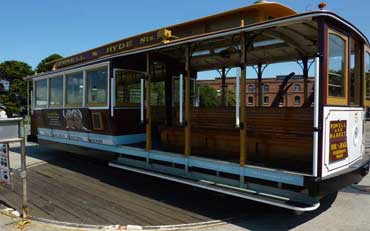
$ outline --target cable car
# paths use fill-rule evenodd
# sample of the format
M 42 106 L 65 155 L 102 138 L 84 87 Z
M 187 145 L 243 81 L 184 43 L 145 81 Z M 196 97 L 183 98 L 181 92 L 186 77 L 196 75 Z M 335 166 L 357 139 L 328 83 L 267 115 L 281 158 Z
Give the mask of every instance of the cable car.
M 99 156 L 110 159 L 110 166 L 272 205 L 302 212 L 316 210 L 320 205 L 320 200 L 329 194 L 360 181 L 369 172 L 369 157 L 364 150 L 365 134 L 364 125 L 367 109 L 370 105 L 370 55 L 369 42 L 365 35 L 348 21 L 336 14 L 322 9 L 310 12 L 298 13 L 286 6 L 273 2 L 259 1 L 252 5 L 137 35 L 56 61 L 52 71 L 24 78 L 32 83 L 32 131 L 41 145 L 78 153 Z M 281 106 L 285 95 L 292 91 L 292 85 L 295 74 L 288 68 L 271 100 L 266 103 L 268 87 L 264 86 L 263 67 L 278 62 L 301 62 L 303 74 L 300 78 L 303 84 L 303 102 L 297 106 Z M 199 72 L 220 70 L 222 83 L 217 92 L 219 100 L 217 105 L 210 105 L 199 84 Z M 255 91 L 256 105 L 249 108 L 246 102 L 247 84 L 251 67 L 256 67 Z M 228 79 L 225 72 L 230 69 L 235 70 L 235 85 L 230 87 L 226 85 Z

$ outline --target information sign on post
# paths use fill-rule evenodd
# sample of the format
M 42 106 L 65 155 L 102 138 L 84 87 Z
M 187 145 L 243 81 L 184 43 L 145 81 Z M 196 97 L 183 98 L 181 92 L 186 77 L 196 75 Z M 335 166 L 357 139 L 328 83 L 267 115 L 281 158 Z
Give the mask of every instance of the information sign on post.
M 11 183 L 10 171 L 9 156 L 9 151 L 8 144 L 0 144 L 0 183 L 9 184 Z

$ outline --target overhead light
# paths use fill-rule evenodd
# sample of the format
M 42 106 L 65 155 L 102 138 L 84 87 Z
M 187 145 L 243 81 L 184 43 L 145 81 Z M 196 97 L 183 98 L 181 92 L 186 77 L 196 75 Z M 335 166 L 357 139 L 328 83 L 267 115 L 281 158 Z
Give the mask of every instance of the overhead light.
M 194 56 L 198 56 L 209 55 L 210 53 L 210 51 L 208 50 L 199 50 L 201 51 L 196 51 L 191 55 Z
M 253 43 L 253 47 L 255 48 L 259 47 L 270 46 L 279 44 L 283 44 L 284 42 L 283 40 L 277 39 L 271 39 L 269 40 L 264 40 L 256 42 Z

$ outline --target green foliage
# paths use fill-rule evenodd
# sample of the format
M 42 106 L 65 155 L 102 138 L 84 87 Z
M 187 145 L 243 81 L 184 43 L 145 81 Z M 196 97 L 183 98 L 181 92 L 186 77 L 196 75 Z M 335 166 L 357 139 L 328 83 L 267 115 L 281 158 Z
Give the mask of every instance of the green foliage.
M 204 85 L 199 85 L 198 88 L 198 93 L 200 101 L 200 107 L 210 108 L 219 106 L 220 100 L 216 90 L 208 86 Z
M 19 61 L 12 60 L 10 61 L 6 61 L 2 63 L 0 63 L 0 78 L 5 79 L 11 82 L 11 84 L 14 80 L 18 79 L 21 80 L 25 77 L 33 74 L 32 67 L 27 64 L 23 62 Z
M 17 61 L 11 60 L 13 61 L 6 61 L 0 64 L 0 78 L 10 81 L 10 88 L 9 92 L 5 93 L 0 93 L 0 103 L 5 104 L 7 113 L 10 116 L 15 113 L 15 114 L 20 113 L 27 103 L 26 98 L 27 100 L 27 89 L 26 82 L 22 78 L 33 74 L 32 68 L 27 64 L 21 61 Z
M 37 66 L 35 70 L 38 73 L 47 72 L 52 70 L 54 64 L 53 61 L 63 58 L 61 55 L 57 54 L 52 54 L 41 61 Z

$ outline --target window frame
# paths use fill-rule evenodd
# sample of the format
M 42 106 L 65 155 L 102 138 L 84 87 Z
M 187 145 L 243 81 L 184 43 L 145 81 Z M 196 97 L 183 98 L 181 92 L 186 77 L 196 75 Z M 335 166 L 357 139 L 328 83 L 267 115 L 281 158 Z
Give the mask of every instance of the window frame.
M 296 95 L 294 98 L 294 105 L 301 105 L 302 101 L 301 96 Z M 298 100 L 300 102 L 297 102 L 297 98 Z
M 58 75 L 48 78 L 48 97 L 48 108 L 52 108 L 53 109 L 63 107 L 64 105 L 65 100 L 64 99 L 64 90 L 65 79 L 64 75 Z M 62 104 L 58 105 L 55 106 L 51 105 L 51 81 L 54 79 L 58 79 L 56 78 L 61 78 L 62 80 Z
M 84 70 L 84 105 L 90 108 L 107 107 L 109 107 L 109 102 L 110 94 L 109 90 L 110 90 L 109 84 L 110 86 L 110 79 L 109 66 L 103 65 L 102 66 L 92 67 Z M 107 90 L 106 98 L 106 102 L 104 103 L 89 103 L 88 100 L 88 77 L 87 72 L 97 70 L 102 69 L 105 68 L 106 68 L 107 74 L 106 79 L 107 77 L 107 86 L 106 90 Z
M 134 72 L 143 75 L 143 78 L 145 82 L 146 80 L 146 72 L 134 70 L 128 69 L 123 69 L 115 68 L 114 71 L 114 96 L 113 94 L 114 100 L 114 107 L 117 109 L 136 109 L 141 107 L 140 103 L 136 104 L 128 103 L 121 103 L 117 102 L 117 78 L 116 71 L 127 72 Z M 145 91 L 145 87 L 146 85 L 144 81 L 144 83 L 144 93 Z M 140 85 L 140 82 L 139 83 Z M 145 96 L 145 93 L 144 94 Z
M 349 84 L 349 71 L 350 73 L 349 66 L 349 37 L 333 29 L 329 28 L 327 34 L 327 55 L 327 77 L 326 75 L 327 83 L 326 89 L 327 91 L 327 104 L 330 105 L 348 105 L 349 94 L 348 90 Z M 330 40 L 330 36 L 331 34 L 339 37 L 339 38 L 343 39 L 345 43 L 345 46 L 344 51 L 345 49 L 344 59 L 345 59 L 343 72 L 344 82 L 344 96 L 339 96 L 341 97 L 335 96 L 330 96 L 329 93 L 329 66 Z
M 31 102 L 32 100 L 33 110 L 54 109 L 60 109 L 81 108 L 85 108 L 97 110 L 104 110 L 109 109 L 111 102 L 112 104 L 111 97 L 111 88 L 112 90 L 111 81 L 111 73 L 110 61 L 96 64 L 85 66 L 80 67 L 59 72 L 39 77 L 33 79 L 33 89 L 35 89 L 36 81 L 47 79 L 47 95 L 48 99 L 47 107 L 36 107 L 36 97 L 33 90 Z M 108 89 L 107 100 L 107 106 L 95 106 L 87 105 L 85 101 L 86 101 L 86 71 L 103 67 L 106 66 L 108 71 L 107 85 Z M 83 102 L 81 106 L 79 105 L 73 106 L 75 105 L 66 105 L 66 95 L 67 89 L 66 85 L 67 81 L 66 75 L 75 73 L 83 71 L 83 82 L 84 86 L 83 95 Z M 50 95 L 50 79 L 60 76 L 63 76 L 63 105 L 56 107 L 49 107 Z
M 48 109 L 49 107 L 49 79 L 47 78 L 41 78 L 39 79 L 35 79 L 33 82 L 33 100 L 34 108 L 35 110 L 39 110 Z M 37 105 L 37 86 L 37 82 L 40 81 L 46 81 L 46 104 L 45 106 Z
M 364 106 L 370 107 L 370 97 L 369 95 L 369 100 L 366 91 L 366 84 L 367 86 L 366 79 L 366 61 L 366 56 L 368 53 L 369 57 L 369 61 L 370 59 L 370 47 L 369 47 L 365 45 L 364 51 L 363 68 L 363 98 Z

